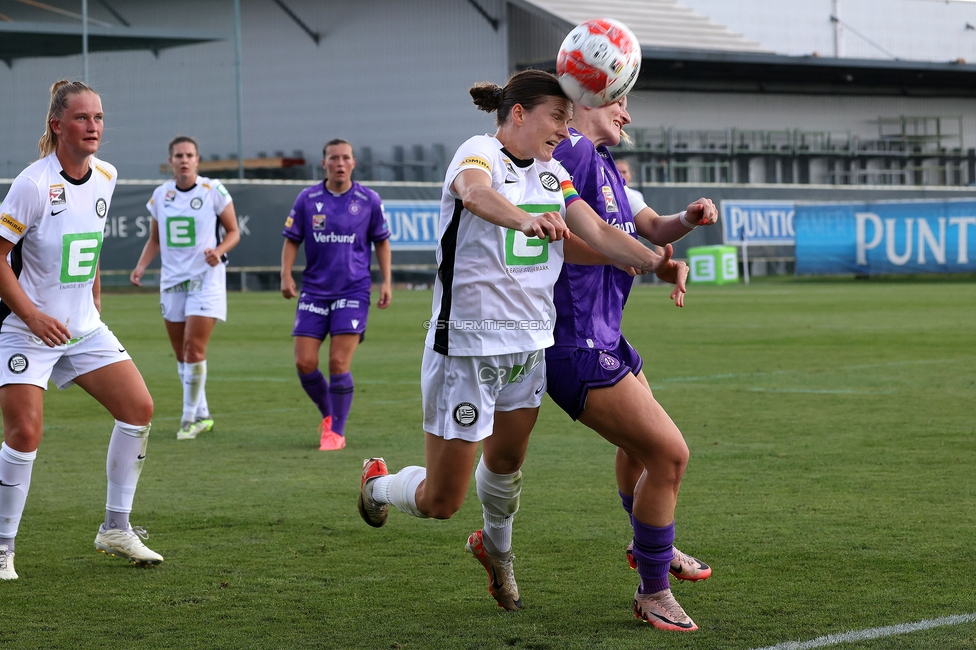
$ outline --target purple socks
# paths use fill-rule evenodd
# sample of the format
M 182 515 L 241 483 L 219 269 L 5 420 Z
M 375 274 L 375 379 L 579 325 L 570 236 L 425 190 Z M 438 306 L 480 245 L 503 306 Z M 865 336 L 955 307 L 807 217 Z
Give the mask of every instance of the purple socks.
M 323 419 L 331 414 L 329 395 L 329 386 L 320 370 L 316 369 L 311 373 L 303 375 L 299 373 L 299 378 L 303 388 L 313 402 L 319 409 Z
M 618 490 L 619 495 L 624 509 L 627 513 L 630 518 L 633 514 L 633 502 L 634 498 L 633 495 L 627 495 L 622 492 Z
M 634 546 L 633 553 L 638 565 L 638 571 L 641 577 L 640 593 L 648 594 L 658 592 L 670 588 L 668 577 L 670 563 L 673 557 L 674 523 L 662 528 L 646 525 L 632 516 L 631 520 L 634 531 Z
M 329 394 L 332 416 L 332 430 L 339 435 L 344 435 L 344 426 L 350 410 L 353 398 L 354 386 L 351 372 L 338 375 L 330 375 L 331 388 Z

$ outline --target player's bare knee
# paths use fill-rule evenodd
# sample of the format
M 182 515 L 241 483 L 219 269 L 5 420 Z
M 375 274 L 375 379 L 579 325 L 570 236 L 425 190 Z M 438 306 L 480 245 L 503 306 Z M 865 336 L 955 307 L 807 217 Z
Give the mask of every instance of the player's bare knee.
M 340 375 L 349 372 L 351 365 L 350 361 L 343 358 L 330 358 L 329 363 L 329 370 L 331 375 Z
M 441 520 L 447 520 L 451 518 L 457 513 L 462 504 L 445 501 L 438 501 L 428 505 L 424 510 L 424 514 L 431 518 Z
M 318 359 L 300 358 L 302 359 L 296 358 L 296 368 L 298 373 L 304 375 L 312 373 L 318 368 Z

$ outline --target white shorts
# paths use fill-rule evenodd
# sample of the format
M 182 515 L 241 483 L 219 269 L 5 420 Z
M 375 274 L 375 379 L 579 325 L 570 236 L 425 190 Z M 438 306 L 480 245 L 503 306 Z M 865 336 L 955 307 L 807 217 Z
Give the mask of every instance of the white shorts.
M 16 332 L 0 333 L 0 386 L 11 384 L 28 384 L 47 389 L 49 379 L 61 390 L 68 388 L 76 377 L 115 363 L 132 359 L 117 338 L 105 325 L 73 342 L 51 348 L 32 335 Z
M 161 311 L 164 320 L 171 322 L 185 322 L 188 316 L 200 316 L 214 318 L 221 321 L 226 321 L 227 308 L 226 289 L 226 267 L 222 262 L 203 275 L 162 290 L 160 294 Z
M 460 439 L 476 443 L 492 434 L 495 409 L 505 412 L 525 408 L 538 408 L 546 389 L 546 378 L 544 350 L 495 356 L 474 357 L 470 356 L 447 356 L 425 347 L 422 365 L 421 382 L 425 432 L 447 439 Z

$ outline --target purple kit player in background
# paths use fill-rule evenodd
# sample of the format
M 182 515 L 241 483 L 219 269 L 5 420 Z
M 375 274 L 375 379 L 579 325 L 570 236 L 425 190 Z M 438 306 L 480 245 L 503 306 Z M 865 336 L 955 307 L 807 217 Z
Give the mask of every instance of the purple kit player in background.
M 569 263 L 564 266 L 553 291 L 557 315 L 553 347 L 546 350 L 548 393 L 561 408 L 618 447 L 616 466 L 618 489 L 634 530 L 633 555 L 642 581 L 633 599 L 635 616 L 663 630 L 690 631 L 698 628 L 673 597 L 668 580 L 669 571 L 679 579 L 703 580 L 712 573 L 708 566 L 674 548 L 674 513 L 679 487 L 690 453 L 678 428 L 654 398 L 642 370 L 642 359 L 620 333 L 621 316 L 633 283 L 633 272 L 610 266 L 586 266 Z M 606 146 L 617 146 L 629 121 L 625 99 L 597 110 L 576 105 L 569 138 L 558 145 L 553 155 L 570 173 L 581 196 L 608 223 L 636 238 L 640 234 L 659 246 L 681 238 L 700 223 L 714 223 L 718 214 L 710 200 L 701 198 L 680 215 L 660 216 L 646 206 L 633 216 L 623 181 Z M 567 243 L 567 256 L 596 263 L 597 255 L 578 240 Z
M 323 149 L 323 165 L 327 173 L 326 181 L 301 191 L 285 223 L 281 278 L 281 291 L 286 300 L 297 296 L 299 300 L 293 333 L 295 361 L 301 384 L 323 417 L 320 427 L 320 450 L 338 450 L 345 446 L 345 424 L 352 403 L 354 386 L 350 370 L 353 353 L 364 337 L 370 300 L 371 277 L 370 273 L 371 243 L 375 249 L 382 277 L 378 308 L 386 308 L 391 302 L 391 257 L 388 231 L 379 194 L 351 180 L 355 162 L 351 145 L 343 139 L 333 139 Z M 306 260 L 301 292 L 297 292 L 292 271 L 300 245 L 303 241 Z M 329 382 L 318 369 L 320 346 L 327 335 L 331 337 L 329 352 Z

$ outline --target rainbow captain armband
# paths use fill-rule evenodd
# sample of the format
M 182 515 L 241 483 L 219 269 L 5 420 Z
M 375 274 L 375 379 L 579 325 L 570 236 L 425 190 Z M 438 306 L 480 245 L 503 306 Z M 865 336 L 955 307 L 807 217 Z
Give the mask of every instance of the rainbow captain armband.
M 566 180 L 561 183 L 562 190 L 565 206 L 568 207 L 571 203 L 582 199 L 573 185 L 571 180 Z

